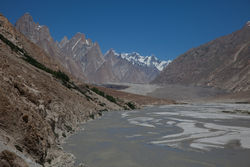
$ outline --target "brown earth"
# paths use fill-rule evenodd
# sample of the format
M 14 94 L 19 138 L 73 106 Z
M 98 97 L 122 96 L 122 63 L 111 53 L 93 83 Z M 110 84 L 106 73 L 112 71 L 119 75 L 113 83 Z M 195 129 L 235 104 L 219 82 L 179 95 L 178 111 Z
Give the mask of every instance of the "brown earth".
M 173 84 L 167 84 L 169 85 L 165 85 L 147 94 L 149 96 L 161 98 L 170 98 L 177 101 L 178 102 L 186 102 L 184 103 L 191 102 L 199 102 L 203 101 L 207 99 L 212 99 L 216 97 L 216 96 L 229 94 L 229 93 L 223 90 L 209 87 L 188 86 Z
M 5 150 L 1 152 L 0 155 L 0 167 L 28 167 L 28 166 L 24 160 L 20 157 L 18 156 L 14 153 L 7 150 Z
M 211 98 L 206 99 L 209 101 L 216 102 L 226 102 L 233 103 L 246 104 L 244 103 L 250 104 L 250 91 L 247 91 L 243 92 L 239 92 L 222 95 L 219 95 L 215 97 Z

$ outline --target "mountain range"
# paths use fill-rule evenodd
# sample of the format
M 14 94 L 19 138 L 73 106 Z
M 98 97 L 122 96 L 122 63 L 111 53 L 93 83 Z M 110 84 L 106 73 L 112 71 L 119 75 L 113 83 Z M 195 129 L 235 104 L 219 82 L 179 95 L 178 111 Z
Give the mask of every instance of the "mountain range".
M 34 22 L 32 17 L 27 12 L 15 24 L 16 29 L 25 35 L 29 39 L 40 47 L 63 66 L 72 75 L 79 80 L 94 83 L 122 82 L 135 83 L 171 84 L 192 85 L 197 86 L 214 87 L 235 92 L 250 90 L 249 77 L 249 60 L 250 22 L 247 22 L 243 28 L 231 34 L 221 37 L 195 48 L 193 48 L 176 58 L 173 62 L 169 61 L 160 61 L 154 55 L 145 57 L 136 52 L 130 53 L 117 53 L 112 48 L 103 55 L 98 43 L 86 38 L 84 34 L 80 33 L 76 33 L 71 39 L 64 37 L 60 42 L 54 41 L 49 32 L 48 27 L 40 25 Z
M 15 24 L 16 29 L 25 35 L 29 39 L 36 44 L 42 48 L 50 55 L 60 62 L 72 75 L 80 80 L 87 82 L 95 83 L 118 82 L 141 83 L 148 83 L 154 79 L 171 61 L 162 61 L 158 60 L 155 56 L 150 56 L 144 57 L 135 52 L 133 53 L 126 53 L 118 54 L 112 49 L 108 51 L 104 56 L 102 53 L 99 44 L 96 42 L 94 42 L 90 39 L 86 39 L 85 35 L 81 33 L 77 33 L 70 39 L 64 37 L 60 42 L 54 41 L 50 34 L 48 27 L 34 22 L 32 16 L 26 12 Z
M 151 83 L 158 84 L 173 84 L 192 85 L 210 87 L 214 87 L 222 89 L 233 92 L 242 92 L 250 90 L 250 22 L 248 21 L 241 29 L 228 35 L 221 37 L 200 46 L 196 48 L 191 49 L 178 57 L 161 72 Z

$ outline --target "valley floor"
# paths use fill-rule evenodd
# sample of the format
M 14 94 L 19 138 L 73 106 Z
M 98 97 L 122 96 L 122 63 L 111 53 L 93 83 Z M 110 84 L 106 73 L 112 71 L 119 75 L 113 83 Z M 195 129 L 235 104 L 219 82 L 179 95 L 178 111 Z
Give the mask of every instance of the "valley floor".
M 112 84 L 117 85 L 122 85 L 126 88 L 121 90 L 121 91 L 135 94 L 148 96 L 156 98 L 166 99 L 170 99 L 174 100 L 178 102 L 190 103 L 195 102 L 201 102 L 205 103 L 210 102 L 218 102 L 239 103 L 245 103 L 243 102 L 249 103 L 250 101 L 250 91 L 247 92 L 231 93 L 224 90 L 214 88 L 206 87 L 187 86 L 179 85 L 170 85 L 138 84 L 124 83 L 120 84 L 116 83 L 112 83 Z
M 137 110 L 125 112 L 109 112 L 99 119 L 88 122 L 83 125 L 84 130 L 70 137 L 64 145 L 65 150 L 72 153 L 76 156 L 76 162 L 79 163 L 83 161 L 92 167 L 108 167 L 112 166 L 119 167 L 125 167 L 129 166 L 138 167 L 163 167 L 168 166 L 183 167 L 187 166 L 198 167 L 213 167 L 217 166 L 224 167 L 232 167 L 237 166 L 248 167 L 250 164 L 249 156 L 250 150 L 250 143 L 248 139 L 250 138 L 249 114 L 232 113 L 235 111 L 250 111 L 250 104 L 236 104 L 208 103 L 206 104 L 194 104 L 155 106 L 145 108 L 141 110 Z M 227 114 L 225 111 L 232 112 Z

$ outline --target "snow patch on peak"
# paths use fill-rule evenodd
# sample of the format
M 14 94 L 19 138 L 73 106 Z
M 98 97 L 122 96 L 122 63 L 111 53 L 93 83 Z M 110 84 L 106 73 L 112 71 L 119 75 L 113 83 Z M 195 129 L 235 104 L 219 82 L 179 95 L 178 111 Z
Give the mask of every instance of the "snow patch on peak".
M 250 27 L 250 21 L 247 21 L 247 26 Z
M 112 53 L 116 56 L 126 60 L 130 62 L 134 65 L 135 64 L 148 67 L 154 67 L 161 71 L 172 61 L 170 60 L 166 61 L 162 61 L 158 59 L 158 58 L 153 55 L 149 56 L 141 56 L 140 54 L 136 52 L 128 53 L 122 53 L 120 54 L 115 52 L 115 50 L 111 49 L 106 54 Z
M 116 56 L 120 56 L 120 54 L 116 53 L 117 52 L 113 49 L 111 49 L 107 51 L 104 56 L 111 54 L 115 55 Z
M 87 45 L 89 45 L 89 41 L 86 39 L 85 41 Z
M 77 42 L 73 45 L 72 50 L 73 52 L 73 50 L 77 44 L 78 44 L 81 39 L 80 37 Z
M 35 28 L 35 29 L 39 31 L 43 26 L 42 26 L 38 24 Z
M 155 63 L 156 68 L 160 71 L 164 71 L 162 70 L 173 61 L 169 60 L 167 61 L 161 61 L 160 63 L 156 64 Z

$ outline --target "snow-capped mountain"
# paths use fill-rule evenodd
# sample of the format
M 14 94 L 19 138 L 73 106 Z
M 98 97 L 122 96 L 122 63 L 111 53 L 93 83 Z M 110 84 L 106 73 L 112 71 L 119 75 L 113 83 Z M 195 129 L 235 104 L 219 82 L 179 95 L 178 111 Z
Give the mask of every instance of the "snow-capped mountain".
M 158 60 L 155 56 L 149 56 L 145 57 L 136 52 L 130 53 L 124 53 L 118 54 L 113 49 L 109 50 L 104 56 L 102 53 L 98 43 L 96 42 L 92 42 L 91 39 L 87 39 L 83 33 L 77 33 L 69 40 L 66 36 L 59 42 L 54 41 L 50 34 L 49 30 L 47 26 L 42 26 L 34 22 L 32 16 L 27 13 L 19 19 L 16 24 L 16 29 L 25 35 L 29 39 L 33 42 L 38 45 L 42 48 L 52 57 L 61 63 L 69 72 L 71 74 L 76 77 L 76 78 L 85 82 L 98 83 L 118 82 L 135 83 L 148 83 L 154 79 L 169 63 L 171 61 L 162 61 Z
M 115 55 L 130 62 L 134 65 L 135 64 L 148 67 L 154 67 L 161 71 L 170 63 L 171 63 L 171 60 L 166 61 L 162 61 L 158 59 L 158 58 L 153 55 L 149 56 L 142 56 L 138 53 L 137 52 L 127 53 L 120 53 L 122 54 L 116 53 L 113 49 L 114 55 Z

